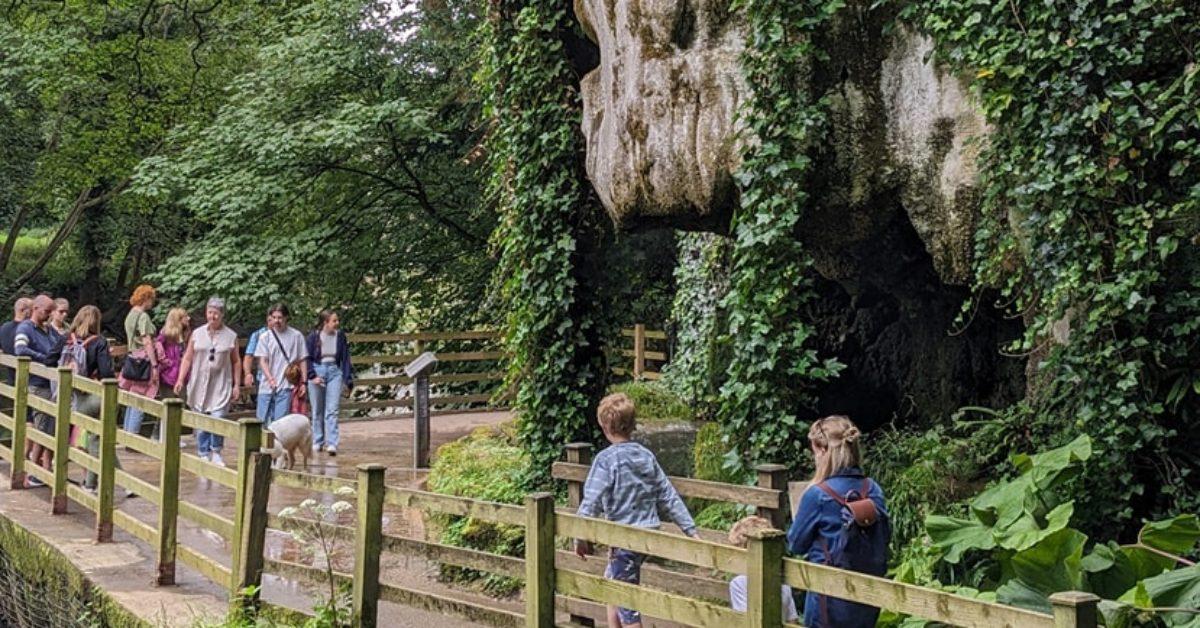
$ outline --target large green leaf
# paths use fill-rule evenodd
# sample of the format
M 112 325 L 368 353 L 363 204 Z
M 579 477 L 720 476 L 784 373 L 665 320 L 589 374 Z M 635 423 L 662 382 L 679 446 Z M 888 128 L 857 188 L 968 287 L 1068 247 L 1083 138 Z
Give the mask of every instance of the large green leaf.
M 1074 510 L 1074 502 L 1066 502 L 1053 509 L 1047 514 L 1045 527 L 1041 525 L 1037 518 L 1028 512 L 999 534 L 997 541 L 1001 547 L 1018 551 L 1028 549 L 1054 533 L 1067 527 Z
M 1041 612 L 1051 612 L 1052 608 L 1047 595 L 1028 584 L 1018 579 L 1011 579 L 997 589 L 997 600 L 1001 603 Z
M 1172 571 L 1141 581 L 1135 588 L 1130 590 L 1121 600 L 1142 607 L 1194 609 L 1200 608 L 1200 564 Z M 1165 616 L 1170 626 L 1195 626 L 1199 617 L 1192 613 L 1170 613 Z
M 1073 529 L 1063 529 L 1048 536 L 1031 548 L 1015 553 L 1010 560 L 1011 573 L 1018 579 L 1046 596 L 1058 592 L 1082 589 L 1084 577 L 1082 565 L 1083 548 L 1087 540 L 1087 535 Z
M 1193 550 L 1200 539 L 1200 521 L 1195 514 L 1187 514 L 1178 516 L 1168 520 L 1147 523 L 1142 529 L 1139 536 L 1141 543 L 1157 549 L 1179 555 L 1186 555 Z
M 1078 463 L 1089 459 L 1091 455 L 1091 439 L 1085 434 L 1076 438 L 1067 445 L 1034 455 L 1018 454 L 1012 457 L 1012 462 L 1022 474 L 1029 474 L 1035 487 L 1045 490 L 1074 474 L 1079 468 Z
M 927 517 L 925 525 L 926 530 L 934 546 L 944 551 L 944 560 L 950 563 L 958 563 L 965 552 L 972 549 L 989 550 L 996 547 L 992 529 L 981 524 L 977 521 L 937 515 Z
M 1089 554 L 1083 557 L 1081 564 L 1087 576 L 1091 591 L 1106 599 L 1117 599 L 1125 592 L 1135 586 L 1140 577 L 1126 552 L 1114 542 L 1096 545 Z

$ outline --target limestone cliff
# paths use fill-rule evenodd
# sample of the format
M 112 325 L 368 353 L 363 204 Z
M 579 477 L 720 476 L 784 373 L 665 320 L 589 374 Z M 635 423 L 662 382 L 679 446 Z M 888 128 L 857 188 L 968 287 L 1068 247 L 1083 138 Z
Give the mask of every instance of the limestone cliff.
M 817 329 L 821 354 L 837 356 L 848 369 L 820 392 L 820 411 L 848 411 L 872 424 L 897 416 L 945 416 L 963 405 L 1003 405 L 1022 395 L 1022 362 L 1001 356 L 997 348 L 1020 332 L 1019 324 L 982 307 L 964 331 L 954 327 L 969 284 L 973 231 L 977 221 L 976 182 L 978 150 L 989 130 L 959 80 L 931 59 L 932 40 L 912 28 L 886 26 L 894 16 L 870 8 L 871 0 L 852 0 L 815 42 L 828 56 L 796 71 L 806 77 L 812 93 L 828 102 L 827 134 L 808 152 L 815 162 L 809 184 L 815 201 L 806 207 L 799 236 L 814 258 L 819 298 L 807 314 Z M 746 43 L 743 18 L 728 11 L 729 2 L 714 0 L 575 0 L 578 19 L 599 49 L 599 65 L 581 80 L 589 177 L 611 217 L 624 230 L 661 226 L 723 232 L 738 201 L 734 178 L 746 137 L 739 130 L 737 113 L 748 92 L 738 61 Z
M 742 19 L 723 0 L 576 0 L 577 17 L 600 51 L 600 64 L 582 80 L 588 174 L 606 208 L 619 225 L 628 228 L 661 225 L 722 231 L 737 200 L 733 179 L 745 137 L 739 133 L 736 114 L 747 92 L 738 61 L 745 44 Z M 831 130 L 827 147 L 815 147 L 825 188 L 811 221 L 821 226 L 817 249 L 829 250 L 873 238 L 891 219 L 878 210 L 880 197 L 898 197 L 943 280 L 957 284 L 965 282 L 969 268 L 977 143 L 987 130 L 956 77 L 943 72 L 930 58 L 931 42 L 927 37 L 905 28 L 884 35 L 883 20 L 864 0 L 852 3 L 821 43 L 830 53 L 830 61 L 811 70 L 813 89 L 829 99 Z M 823 263 L 823 271 L 834 276 L 842 274 L 835 254 Z

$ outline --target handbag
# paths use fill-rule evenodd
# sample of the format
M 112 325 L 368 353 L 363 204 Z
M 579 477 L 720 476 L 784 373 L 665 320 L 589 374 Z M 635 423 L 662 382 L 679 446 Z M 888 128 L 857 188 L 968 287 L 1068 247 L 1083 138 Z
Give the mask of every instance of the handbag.
M 284 373 L 284 378 L 295 387 L 299 387 L 301 383 L 301 372 L 299 362 L 292 362 L 288 354 L 275 330 L 270 330 L 278 345 L 288 365 Z
M 152 375 L 153 366 L 150 360 L 145 356 L 144 352 L 138 351 L 143 354 L 139 357 L 133 353 L 128 354 L 122 364 L 121 375 L 125 380 L 139 382 L 145 382 L 150 380 Z

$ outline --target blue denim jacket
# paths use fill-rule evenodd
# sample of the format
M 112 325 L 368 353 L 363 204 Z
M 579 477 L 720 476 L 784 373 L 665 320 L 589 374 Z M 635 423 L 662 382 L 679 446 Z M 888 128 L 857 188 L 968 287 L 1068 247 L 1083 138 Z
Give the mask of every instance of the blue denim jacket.
M 787 536 L 789 552 L 811 562 L 826 565 L 825 547 L 834 545 L 848 519 L 848 512 L 817 486 L 813 485 L 805 491 Z M 809 592 L 806 596 L 803 624 L 807 627 L 867 628 L 875 626 L 880 609 Z M 875 481 L 869 480 L 868 497 L 875 503 L 880 519 L 875 525 L 885 526 L 884 533 L 873 537 L 879 546 L 872 549 L 886 557 L 890 535 L 890 524 L 883 491 Z M 861 488 L 865 476 L 859 468 L 851 467 L 840 470 L 826 480 L 835 493 L 842 495 Z
M 343 386 L 347 388 L 353 388 L 354 376 L 346 334 L 342 330 L 337 330 L 337 344 L 335 361 L 341 371 Z M 317 377 L 315 366 L 320 363 L 322 349 L 319 330 L 314 330 L 308 334 L 306 341 L 308 368 L 308 376 L 310 380 Z

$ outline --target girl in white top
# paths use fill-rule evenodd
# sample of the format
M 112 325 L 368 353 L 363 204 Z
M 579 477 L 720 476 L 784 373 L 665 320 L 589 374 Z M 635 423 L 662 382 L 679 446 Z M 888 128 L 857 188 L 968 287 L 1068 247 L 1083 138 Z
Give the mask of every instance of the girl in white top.
M 222 299 L 214 297 L 208 300 L 206 308 L 207 325 L 193 331 L 183 357 L 179 375 L 175 388 L 176 394 L 182 394 L 185 380 L 187 384 L 186 403 L 193 411 L 220 418 L 227 417 L 230 404 L 240 396 L 241 378 L 240 359 L 236 333 L 223 324 L 225 305 Z M 225 466 L 220 454 L 224 441 L 224 436 L 197 430 L 197 443 L 200 457 L 221 466 Z

